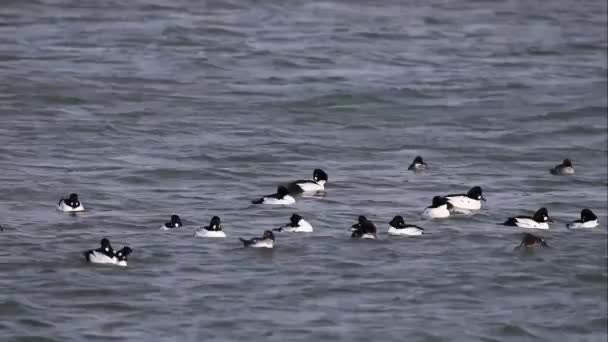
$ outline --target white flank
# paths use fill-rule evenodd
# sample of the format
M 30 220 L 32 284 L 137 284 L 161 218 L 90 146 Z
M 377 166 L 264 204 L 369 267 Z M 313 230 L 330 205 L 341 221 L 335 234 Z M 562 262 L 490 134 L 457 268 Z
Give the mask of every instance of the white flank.
M 515 218 L 516 224 L 517 226 L 522 228 L 537 229 L 549 229 L 549 224 L 546 222 L 538 222 L 532 219 L 526 218 Z
M 77 212 L 84 211 L 85 209 L 82 204 L 82 202 L 79 207 L 73 208 L 65 204 L 66 203 L 62 200 L 58 205 L 57 207 L 59 211 L 66 212 Z
M 222 231 L 209 231 L 203 228 L 204 229 L 200 229 L 195 232 L 194 236 L 199 237 L 218 238 L 226 238 L 226 234 Z
M 423 231 L 419 229 L 414 227 L 404 228 L 398 229 L 389 225 L 388 235 L 397 236 L 418 236 L 423 234 Z
M 472 199 L 466 196 L 457 196 L 449 197 L 451 196 L 446 196 L 446 198 L 455 208 L 456 209 L 477 210 L 481 209 L 481 201 L 479 200 Z
M 599 224 L 597 219 L 585 222 L 572 222 L 567 225 L 567 228 L 572 229 L 588 229 L 597 227 Z
M 423 217 L 428 219 L 441 218 L 446 218 L 450 216 L 450 212 L 447 208 L 447 204 L 434 208 L 425 208 L 425 209 L 422 214 Z

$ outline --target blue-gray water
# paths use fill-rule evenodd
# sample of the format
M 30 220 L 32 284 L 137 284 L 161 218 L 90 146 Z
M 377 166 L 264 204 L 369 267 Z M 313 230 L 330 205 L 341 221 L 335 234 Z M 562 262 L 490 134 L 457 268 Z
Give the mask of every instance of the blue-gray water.
M 607 337 L 607 38 L 606 1 L 324 1 L 104 1 L 40 0 L 2 2 L 0 13 L 0 223 L 6 228 L 0 235 L 0 340 L 8 341 L 605 341 Z M 325 199 L 302 199 L 289 209 L 252 206 L 249 200 L 272 191 L 280 182 L 309 177 L 316 166 L 328 171 L 330 180 Z M 431 222 L 419 221 L 419 215 L 434 195 L 461 192 L 480 184 L 488 201 L 478 215 Z M 545 205 L 555 221 L 548 232 L 540 232 L 552 248 L 514 253 L 522 232 L 516 228 L 495 225 L 510 216 L 530 213 Z M 313 235 L 279 234 L 274 251 L 242 249 L 236 237 L 252 237 L 286 222 L 293 211 L 301 214 L 316 227 Z M 85 265 L 81 251 L 96 247 L 104 235 L 117 247 L 128 244 L 135 250 L 126 269 Z M 411 239 L 388 238 L 387 222 L 397 213 L 433 234 Z M 347 229 L 363 213 L 380 227 L 379 241 L 351 241 Z M 221 216 L 228 239 L 217 241 L 191 237 L 194 229 L 207 223 L 213 214 Z M 565 227 L 585 206 L 595 211 L 601 224 L 596 230 L 568 231 Z M 57 199 L 77 191 L 89 211 L 72 217 L 54 210 Z M 568 156 L 574 161 L 576 176 L 552 177 L 547 170 Z M 157 230 L 174 212 L 182 216 L 187 229 L 168 233 Z M 431 168 L 419 176 L 405 170 L 418 153 L 426 158 Z

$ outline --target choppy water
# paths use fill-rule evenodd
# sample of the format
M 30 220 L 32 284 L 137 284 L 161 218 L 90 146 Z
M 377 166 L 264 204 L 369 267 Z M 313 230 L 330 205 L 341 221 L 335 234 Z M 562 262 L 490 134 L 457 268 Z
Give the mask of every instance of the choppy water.
M 606 1 L 379 1 L 105 1 L 43 0 L 3 2 L 0 14 L 0 222 L 6 229 L 0 235 L 0 338 L 5 341 L 337 341 L 606 341 L 607 317 L 607 41 Z M 480 184 L 488 201 L 479 215 L 420 224 L 433 234 L 414 239 L 388 238 L 387 222 L 398 213 L 414 224 L 433 196 L 464 191 Z M 309 177 L 315 167 L 324 168 L 331 177 L 326 198 L 301 200 L 292 208 L 252 207 L 249 200 L 272 191 L 279 182 Z M 556 222 L 543 235 L 553 248 L 514 253 L 522 232 L 495 224 L 513 215 L 528 214 L 545 205 Z M 316 229 L 312 236 L 280 234 L 272 251 L 241 249 L 237 237 L 251 237 L 287 221 L 293 211 L 307 218 Z M 105 235 L 118 247 L 128 244 L 135 249 L 127 269 L 85 265 L 80 252 L 95 247 Z M 379 241 L 351 241 L 347 229 L 363 213 L 381 228 Z M 192 238 L 193 229 L 208 222 L 212 215 L 220 215 L 229 238 L 222 242 Z M 591 231 L 566 231 L 565 223 L 576 218 L 584 206 L 598 213 L 601 227 Z M 89 211 L 73 217 L 54 210 L 58 197 L 77 191 Z M 568 156 L 578 170 L 574 177 L 553 177 L 547 170 Z M 157 229 L 173 213 L 180 214 L 189 228 L 165 234 Z M 432 168 L 417 176 L 405 170 L 416 154 L 424 155 Z

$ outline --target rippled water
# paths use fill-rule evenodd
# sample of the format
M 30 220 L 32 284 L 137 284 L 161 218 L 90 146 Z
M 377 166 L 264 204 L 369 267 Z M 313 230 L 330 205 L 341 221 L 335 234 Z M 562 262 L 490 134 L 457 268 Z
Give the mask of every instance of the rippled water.
M 0 240 L 0 338 L 7 341 L 251 341 L 605 341 L 607 337 L 607 65 L 606 1 L 599 1 L 355 1 L 105 1 L 43 0 L 35 1 L 4 1 L 0 13 L 0 223 L 5 227 Z M 316 166 L 330 173 L 326 198 L 303 199 L 291 208 L 258 207 L 248 201 L 273 190 L 279 182 L 309 177 Z M 419 223 L 419 215 L 434 195 L 461 192 L 480 184 L 488 201 L 479 215 Z M 513 215 L 528 214 L 545 205 L 556 222 L 543 235 L 552 248 L 515 253 L 521 230 L 495 225 Z M 242 249 L 236 237 L 252 237 L 285 222 L 296 211 L 313 223 L 314 235 L 279 234 L 274 251 Z M 81 251 L 96 247 L 105 235 L 118 247 L 128 243 L 134 250 L 127 269 L 85 265 Z M 387 222 L 398 213 L 432 233 L 412 240 L 387 237 Z M 379 241 L 352 241 L 347 229 L 363 213 L 380 228 Z M 229 238 L 218 242 L 192 237 L 193 230 L 215 215 L 220 215 Z M 596 230 L 571 232 L 564 228 L 585 206 L 595 211 L 602 225 Z M 54 211 L 57 198 L 78 191 L 88 211 L 73 217 Z M 578 172 L 572 177 L 553 177 L 547 170 L 569 156 Z M 181 215 L 188 229 L 166 233 L 157 229 L 173 212 Z M 417 153 L 427 158 L 431 169 L 419 176 L 405 169 Z

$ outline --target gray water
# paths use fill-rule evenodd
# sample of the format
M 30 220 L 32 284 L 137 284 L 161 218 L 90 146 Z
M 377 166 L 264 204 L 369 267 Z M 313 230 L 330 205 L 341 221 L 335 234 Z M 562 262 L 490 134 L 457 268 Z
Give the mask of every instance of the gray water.
M 1 2 L 0 21 L 0 222 L 5 228 L 0 235 L 0 341 L 605 341 L 607 337 L 607 54 L 607 1 L 336 1 L 104 1 L 40 0 Z M 310 177 L 317 166 L 330 174 L 326 197 L 301 199 L 292 207 L 251 206 L 250 200 L 273 191 L 278 183 Z M 419 218 L 433 196 L 465 191 L 480 184 L 488 201 L 478 215 L 427 222 Z M 521 229 L 496 225 L 510 216 L 530 213 L 545 205 L 555 221 L 549 231 L 539 232 L 552 248 L 514 251 L 522 235 Z M 243 249 L 236 237 L 252 237 L 286 222 L 297 211 L 316 227 L 313 235 L 278 233 L 274 250 Z M 108 237 L 116 248 L 129 244 L 134 250 L 127 268 L 86 265 L 81 252 L 98 246 L 101 237 Z M 398 213 L 432 233 L 416 239 L 387 237 L 387 222 Z M 361 213 L 376 223 L 380 232 L 378 241 L 352 241 L 347 230 Z M 564 225 L 587 206 L 599 216 L 599 229 L 569 232 Z M 213 214 L 222 217 L 226 240 L 193 238 L 194 229 L 207 224 Z M 88 211 L 72 216 L 55 211 L 55 202 L 71 192 L 78 192 Z M 567 157 L 572 159 L 577 173 L 571 177 L 552 176 L 547 170 Z M 187 225 L 182 231 L 162 232 L 157 229 L 175 212 Z M 406 168 L 418 153 L 430 164 L 426 173 L 415 175 Z

